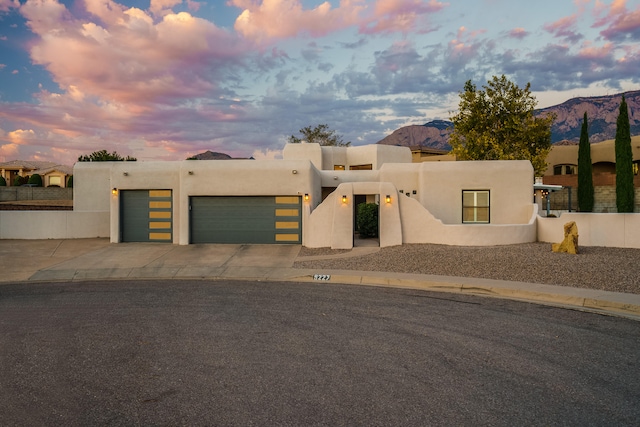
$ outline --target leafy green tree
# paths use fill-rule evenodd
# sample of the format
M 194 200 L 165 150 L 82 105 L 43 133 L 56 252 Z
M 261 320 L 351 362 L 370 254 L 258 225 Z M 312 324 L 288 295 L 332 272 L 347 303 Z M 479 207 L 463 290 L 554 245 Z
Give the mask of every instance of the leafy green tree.
M 288 139 L 288 143 L 301 143 L 303 140 L 309 143 L 318 143 L 323 146 L 331 146 L 346 147 L 350 146 L 351 142 L 343 142 L 342 136 L 337 134 L 335 130 L 331 130 L 327 124 L 321 124 L 312 129 L 310 125 L 299 130 L 302 135 L 302 139 L 292 135 Z
M 30 176 L 28 180 L 28 184 L 34 184 L 38 187 L 42 187 L 43 183 L 42 181 L 42 177 L 38 174 L 34 174 Z
M 70 175 L 67 180 L 67 184 L 66 187 L 69 188 L 73 188 L 73 175 Z
M 99 150 L 101 151 L 96 151 L 88 155 L 83 155 L 79 156 L 78 161 L 81 162 L 106 161 L 136 161 L 137 159 L 129 156 L 123 157 L 116 152 L 109 153 L 105 150 Z
M 615 140 L 616 174 L 616 199 L 617 211 L 620 213 L 629 213 L 634 212 L 633 163 L 630 132 L 630 128 L 627 104 L 623 93 L 618 116 Z
M 0 176 L 0 186 L 7 186 L 7 183 L 4 177 Z
M 451 117 L 453 128 L 449 142 L 452 147 L 452 152 L 461 160 L 530 160 L 535 170 L 536 176 L 542 176 L 547 167 L 546 159 L 551 147 L 551 126 L 556 116 L 534 117 L 534 111 L 537 101 L 530 91 L 530 82 L 523 90 L 503 75 L 499 78 L 495 76 L 480 91 L 470 80 L 465 83 L 464 91 L 460 93 L 459 111 Z
M 584 115 L 580 138 L 578 156 L 578 203 L 580 212 L 592 212 L 594 205 L 594 190 L 592 172 L 591 149 L 588 132 L 588 119 L 586 111 Z

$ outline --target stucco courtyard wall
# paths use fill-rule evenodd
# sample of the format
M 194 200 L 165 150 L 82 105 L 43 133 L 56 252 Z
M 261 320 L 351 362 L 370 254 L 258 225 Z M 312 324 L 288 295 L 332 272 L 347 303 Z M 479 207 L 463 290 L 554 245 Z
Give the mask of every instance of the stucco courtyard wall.
M 402 225 L 402 242 L 408 244 L 438 244 L 464 246 L 492 246 L 536 242 L 536 230 L 537 205 L 531 204 L 529 219 L 525 224 L 447 224 L 436 218 L 416 200 L 400 196 L 400 218 Z
M 580 246 L 591 246 L 633 248 L 640 248 L 640 214 L 636 213 L 619 214 L 615 213 L 564 213 L 559 217 L 555 218 L 537 217 L 538 228 L 537 239 L 541 242 L 561 242 L 563 238 L 563 227 L 567 222 L 575 221 L 578 228 Z

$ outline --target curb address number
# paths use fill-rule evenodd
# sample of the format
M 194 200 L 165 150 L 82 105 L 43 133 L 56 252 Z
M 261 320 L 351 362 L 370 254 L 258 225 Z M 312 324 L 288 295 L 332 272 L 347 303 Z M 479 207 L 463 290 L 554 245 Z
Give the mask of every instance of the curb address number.
M 325 281 L 329 281 L 331 277 L 331 275 L 317 274 L 316 273 L 313 277 L 314 280 Z

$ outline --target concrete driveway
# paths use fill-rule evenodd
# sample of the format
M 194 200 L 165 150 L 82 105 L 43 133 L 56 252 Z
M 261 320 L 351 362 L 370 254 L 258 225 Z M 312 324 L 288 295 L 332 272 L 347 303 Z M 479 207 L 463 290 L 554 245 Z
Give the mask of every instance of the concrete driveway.
M 216 277 L 237 278 L 244 277 L 267 278 L 272 274 L 282 274 L 282 270 L 291 268 L 300 250 L 300 245 L 244 245 L 236 244 L 214 245 L 190 245 L 186 246 L 144 243 L 111 244 L 108 239 L 87 239 L 55 240 L 0 240 L 0 269 L 3 273 L 0 281 L 109 279 L 126 278 Z

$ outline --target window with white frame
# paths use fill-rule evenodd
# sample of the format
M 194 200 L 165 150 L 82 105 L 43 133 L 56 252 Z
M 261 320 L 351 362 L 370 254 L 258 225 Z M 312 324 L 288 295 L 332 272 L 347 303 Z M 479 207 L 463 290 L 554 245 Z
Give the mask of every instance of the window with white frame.
M 462 223 L 490 223 L 490 190 L 462 190 Z

